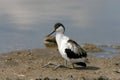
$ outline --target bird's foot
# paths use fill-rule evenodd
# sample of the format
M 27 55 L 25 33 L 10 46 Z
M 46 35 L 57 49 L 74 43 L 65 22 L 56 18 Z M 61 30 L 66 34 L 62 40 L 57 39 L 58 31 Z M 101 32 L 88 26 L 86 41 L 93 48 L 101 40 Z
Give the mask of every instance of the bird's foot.
M 42 67 L 42 68 L 47 67 L 48 67 L 49 65 L 54 66 L 56 67 L 52 70 L 55 70 L 59 68 L 60 67 L 66 67 L 64 65 L 53 63 L 55 62 L 49 62 Z
M 52 65 L 56 66 L 57 64 L 53 62 L 49 62 L 42 67 L 42 68 L 47 67 L 50 65 Z
M 61 67 L 67 68 L 66 67 L 66 66 L 60 64 L 58 65 L 53 69 L 55 70 Z

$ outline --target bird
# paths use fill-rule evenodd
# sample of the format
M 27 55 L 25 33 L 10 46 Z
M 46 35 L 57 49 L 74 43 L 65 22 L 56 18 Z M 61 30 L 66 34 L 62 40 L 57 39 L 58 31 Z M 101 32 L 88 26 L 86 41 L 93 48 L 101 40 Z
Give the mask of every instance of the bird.
M 64 34 L 65 32 L 65 28 L 63 24 L 61 23 L 56 23 L 54 26 L 54 30 L 48 35 L 46 36 L 50 36 L 54 33 L 56 33 L 55 38 L 58 46 L 58 50 L 62 57 L 65 61 L 65 66 L 67 66 L 67 62 L 70 62 L 72 67 L 70 68 L 72 68 L 76 67 L 73 65 L 76 65 L 74 64 L 79 65 L 83 67 L 86 67 L 87 66 L 86 61 L 87 63 L 87 52 L 76 42 Z

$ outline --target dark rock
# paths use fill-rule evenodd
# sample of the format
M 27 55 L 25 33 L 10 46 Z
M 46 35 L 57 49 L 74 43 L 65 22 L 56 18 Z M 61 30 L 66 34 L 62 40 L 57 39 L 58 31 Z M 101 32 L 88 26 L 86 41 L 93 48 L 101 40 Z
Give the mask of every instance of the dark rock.
M 105 76 L 101 76 L 97 79 L 100 80 L 110 80 Z
M 43 80 L 40 78 L 36 79 L 34 80 Z
M 46 77 L 45 76 L 44 80 L 50 80 L 50 78 Z
M 118 69 L 116 70 L 113 71 L 120 74 L 120 69 Z
M 44 77 L 46 78 L 38 78 L 34 80 L 60 80 L 62 79 L 54 78 Z

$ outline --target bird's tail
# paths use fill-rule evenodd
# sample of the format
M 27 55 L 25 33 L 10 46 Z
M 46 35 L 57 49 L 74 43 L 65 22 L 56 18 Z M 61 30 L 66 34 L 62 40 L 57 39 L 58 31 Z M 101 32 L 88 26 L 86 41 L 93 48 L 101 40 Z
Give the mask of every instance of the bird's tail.
M 85 63 L 89 63 L 88 59 L 87 58 L 83 58 L 77 62 L 74 63 L 77 65 L 79 65 L 85 67 L 88 65 Z

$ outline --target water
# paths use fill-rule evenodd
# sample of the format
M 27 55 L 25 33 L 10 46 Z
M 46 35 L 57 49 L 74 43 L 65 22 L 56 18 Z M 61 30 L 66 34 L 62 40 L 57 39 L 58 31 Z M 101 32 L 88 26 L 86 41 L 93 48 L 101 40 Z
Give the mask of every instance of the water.
M 43 43 L 43 39 L 48 33 L 52 31 L 53 27 L 56 22 L 60 22 L 64 24 L 67 29 L 66 30 L 66 34 L 79 43 L 86 43 L 84 42 L 91 43 L 114 44 L 120 44 L 120 36 L 119 38 L 120 30 L 120 9 L 119 11 L 120 5 L 119 6 L 120 0 L 0 0 L 0 53 L 14 50 L 27 49 L 38 48 L 42 48 L 44 47 Z
M 120 54 L 118 54 L 116 53 L 112 54 L 108 52 L 102 52 L 100 53 L 88 53 L 88 54 L 96 57 L 109 58 L 113 57 L 114 56 L 120 56 Z

